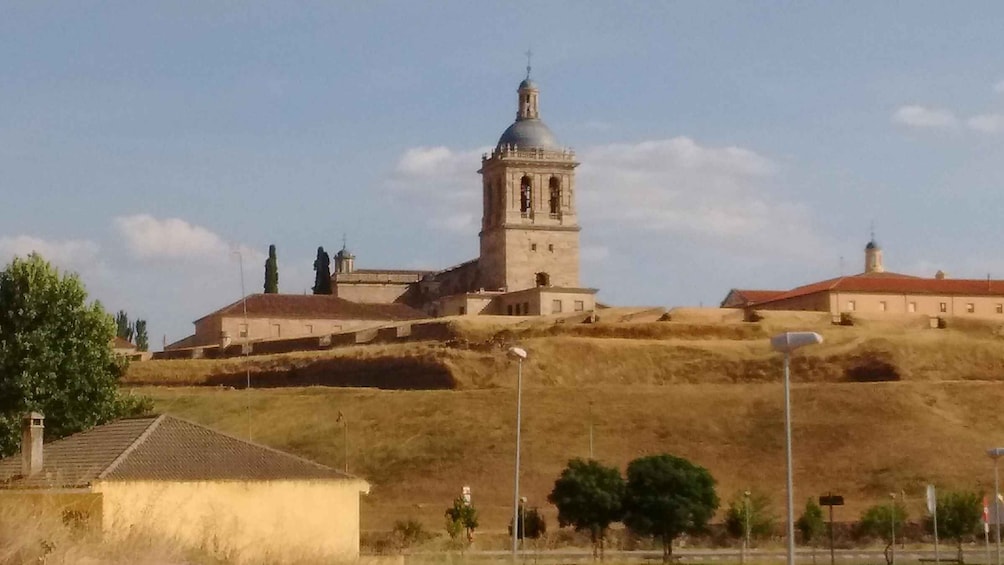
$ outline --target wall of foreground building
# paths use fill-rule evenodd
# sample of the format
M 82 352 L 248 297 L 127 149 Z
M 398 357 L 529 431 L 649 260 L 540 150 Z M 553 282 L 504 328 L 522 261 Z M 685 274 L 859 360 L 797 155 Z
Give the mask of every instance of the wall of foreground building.
M 93 490 L 102 494 L 104 502 L 102 529 L 107 537 L 124 536 L 132 529 L 153 531 L 187 545 L 212 549 L 234 561 L 286 562 L 316 559 L 320 562 L 347 561 L 359 558 L 359 498 L 368 488 L 364 480 L 339 480 L 221 481 L 193 482 L 143 481 L 103 481 L 94 485 Z
M 994 319 L 1004 321 L 1004 296 L 957 296 L 922 294 L 842 292 L 835 292 L 830 294 L 830 312 L 836 314 L 842 312 L 865 314 L 879 313 L 902 314 L 921 314 L 937 317 L 970 317 L 980 319 Z

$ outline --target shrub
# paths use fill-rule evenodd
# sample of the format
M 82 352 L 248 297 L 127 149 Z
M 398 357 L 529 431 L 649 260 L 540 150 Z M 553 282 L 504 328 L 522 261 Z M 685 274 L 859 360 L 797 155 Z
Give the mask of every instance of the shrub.
M 751 539 L 769 537 L 773 531 L 774 524 L 776 518 L 771 510 L 769 497 L 762 492 L 752 491 L 748 498 L 744 492 L 739 492 L 730 500 L 725 519 L 725 526 L 728 533 L 732 538 L 742 539 L 748 530 Z
M 418 521 L 412 518 L 405 520 L 399 520 L 395 522 L 392 530 L 399 547 L 403 549 L 418 545 L 430 539 L 432 535 L 424 529 L 423 525 Z

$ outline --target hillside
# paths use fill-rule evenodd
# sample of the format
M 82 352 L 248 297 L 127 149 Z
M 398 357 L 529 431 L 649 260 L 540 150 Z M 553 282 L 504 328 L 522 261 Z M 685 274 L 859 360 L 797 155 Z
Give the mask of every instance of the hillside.
M 992 477 L 984 448 L 1004 442 L 1004 416 L 993 408 L 1004 401 L 1004 341 L 996 324 L 955 322 L 947 329 L 928 329 L 926 320 L 862 321 L 852 327 L 833 326 L 813 314 L 774 315 L 757 324 L 695 319 L 659 323 L 651 320 L 573 324 L 542 320 L 448 321 L 452 338 L 442 342 L 383 343 L 312 352 L 221 360 L 159 361 L 133 364 L 125 382 L 155 399 L 157 408 L 246 436 L 250 401 L 254 439 L 339 467 L 343 464 L 342 426 L 335 420 L 341 411 L 349 423 L 349 468 L 375 484 L 363 508 L 364 529 L 388 530 L 396 519 L 416 517 L 438 532 L 443 510 L 464 484 L 471 486 L 486 529 L 502 531 L 511 505 L 515 363 L 505 356 L 505 345 L 518 342 L 531 353 L 525 365 L 523 483 L 531 504 L 542 506 L 555 524 L 545 498 L 567 458 L 587 455 L 590 412 L 594 424 L 596 457 L 621 467 L 638 455 L 664 451 L 688 457 L 708 467 L 718 479 L 723 500 L 747 486 L 771 493 L 781 513 L 784 481 L 781 361 L 769 348 L 767 337 L 785 329 L 813 329 L 824 334 L 825 344 L 800 351 L 792 364 L 797 497 L 800 506 L 807 497 L 833 490 L 849 501 L 837 519 L 854 519 L 865 506 L 885 500 L 889 492 L 906 491 L 913 516 L 919 515 L 924 484 L 986 488 Z M 242 391 L 249 369 L 255 391 Z

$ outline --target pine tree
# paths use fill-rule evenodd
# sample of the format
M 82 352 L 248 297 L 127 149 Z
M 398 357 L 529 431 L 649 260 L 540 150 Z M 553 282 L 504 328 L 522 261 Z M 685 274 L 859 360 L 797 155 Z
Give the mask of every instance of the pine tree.
M 277 263 L 276 246 L 273 244 L 269 246 L 269 253 L 268 258 L 265 263 L 265 273 L 264 292 L 267 294 L 275 294 L 279 292 L 278 285 L 279 276 Z
M 146 325 L 146 321 L 142 319 L 137 319 L 135 323 L 135 343 L 138 351 L 143 352 L 148 351 L 149 347 L 147 330 Z
M 323 247 L 318 247 L 317 252 L 317 256 L 314 263 L 315 277 L 315 282 L 313 288 L 313 294 L 332 294 L 330 267 L 330 256 L 324 251 Z

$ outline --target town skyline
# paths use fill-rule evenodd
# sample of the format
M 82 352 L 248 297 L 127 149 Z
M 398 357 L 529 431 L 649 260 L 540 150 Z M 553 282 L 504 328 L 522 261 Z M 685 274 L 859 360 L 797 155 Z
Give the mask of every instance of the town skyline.
M 872 222 L 890 270 L 930 277 L 939 268 L 959 278 L 1004 278 L 1004 262 L 996 255 L 1004 150 L 1004 70 L 994 58 L 1004 44 L 995 24 L 1004 10 L 992 3 L 958 7 L 918 2 L 907 12 L 880 5 L 765 7 L 737 4 L 616 7 L 563 4 L 477 7 L 448 3 L 431 7 L 318 5 L 292 12 L 261 3 L 230 10 L 193 3 L 51 10 L 30 5 L 14 7 L 0 25 L 0 45 L 15 56 L 4 63 L 1 167 L 0 260 L 35 250 L 61 268 L 79 272 L 90 293 L 110 310 L 149 320 L 151 347 L 189 335 L 192 321 L 241 297 L 235 247 L 242 250 L 246 292 L 260 292 L 268 244 L 278 245 L 281 292 L 309 292 L 316 246 L 334 254 L 346 233 L 358 267 L 444 268 L 476 255 L 480 211 L 479 160 L 512 120 L 516 86 L 525 74 L 524 50 L 533 49 L 533 77 L 541 89 L 541 114 L 562 144 L 577 150 L 583 285 L 600 288 L 599 302 L 629 305 L 715 305 L 732 287 L 787 288 L 860 270 Z

